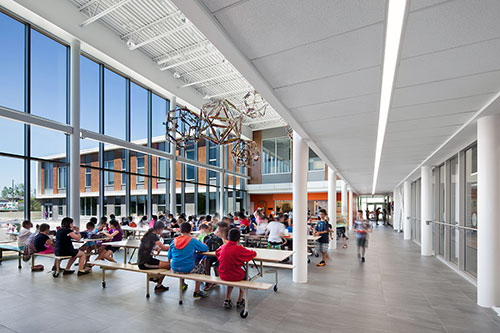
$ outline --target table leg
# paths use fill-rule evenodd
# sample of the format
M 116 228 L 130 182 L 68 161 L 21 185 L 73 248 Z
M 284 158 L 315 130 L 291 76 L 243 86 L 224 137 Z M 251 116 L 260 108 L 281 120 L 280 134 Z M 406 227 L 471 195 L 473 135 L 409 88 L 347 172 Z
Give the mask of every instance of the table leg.
M 150 288 L 149 284 L 149 280 L 150 276 L 149 274 L 150 273 L 146 274 L 146 291 L 147 289 L 146 297 L 148 298 L 150 297 L 149 288 Z
M 246 280 L 250 280 L 250 274 L 249 269 L 250 265 L 249 267 L 249 263 L 247 260 L 246 265 L 246 274 L 247 272 L 246 276 Z
M 4 250 L 0 249 L 0 266 L 2 264 L 3 258 L 3 251 Z
M 182 288 L 183 290 L 184 279 L 179 279 L 179 305 L 182 305 L 183 303 L 183 292 Z
M 127 262 L 127 249 L 125 246 L 124 251 L 124 264 L 128 263 Z
M 102 288 L 105 288 L 106 287 L 105 276 L 105 271 L 104 267 L 101 267 L 102 271 Z
M 18 252 L 18 268 L 20 269 L 22 268 L 21 261 L 21 252 Z

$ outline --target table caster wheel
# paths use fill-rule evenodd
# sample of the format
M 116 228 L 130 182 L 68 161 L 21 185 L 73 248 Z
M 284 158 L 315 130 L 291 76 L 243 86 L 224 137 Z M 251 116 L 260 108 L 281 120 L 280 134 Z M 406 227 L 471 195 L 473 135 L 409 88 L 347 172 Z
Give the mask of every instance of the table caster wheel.
M 276 292 L 278 291 L 278 287 L 276 284 L 273 289 L 275 293 Z
M 310 258 L 308 258 L 307 263 L 310 263 Z
M 150 294 L 146 294 L 146 298 L 150 298 Z
M 183 301 L 179 301 L 179 305 L 182 305 L 183 303 Z
M 57 278 L 58 277 L 60 273 L 58 272 L 53 272 L 52 276 L 55 278 Z
M 102 282 L 102 288 L 106 288 L 106 282 Z
M 243 318 L 247 318 L 248 314 L 248 311 L 246 310 L 242 310 L 240 313 L 240 317 Z

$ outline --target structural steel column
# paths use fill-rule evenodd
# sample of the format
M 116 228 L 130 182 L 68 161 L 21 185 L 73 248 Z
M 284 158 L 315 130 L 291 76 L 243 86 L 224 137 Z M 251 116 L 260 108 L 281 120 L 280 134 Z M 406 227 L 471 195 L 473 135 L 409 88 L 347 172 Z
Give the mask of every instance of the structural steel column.
M 421 227 L 421 256 L 432 256 L 432 224 L 425 223 L 432 220 L 432 171 L 430 166 L 422 166 L 421 169 L 421 219 L 420 223 Z
M 295 266 L 293 269 L 293 281 L 296 283 L 306 283 L 308 274 L 307 267 L 307 184 L 308 162 L 308 147 L 305 141 L 294 131 L 293 134 L 293 238 L 294 250 L 293 261 Z
M 171 143 L 170 150 L 173 157 L 170 161 L 170 213 L 176 216 L 176 154 L 177 148 L 175 144 Z M 170 102 L 170 111 L 176 110 L 176 98 L 177 97 L 173 96 Z
M 219 205 L 220 220 L 221 219 L 225 216 L 224 212 L 225 202 L 225 191 L 226 191 L 224 187 L 225 185 L 225 174 L 223 170 L 220 174 L 220 178 Z M 223 145 L 219 145 L 219 162 L 220 162 L 219 166 L 224 170 L 225 170 L 224 151 L 224 147 Z
M 335 172 L 332 168 L 328 166 L 328 215 L 330 218 L 330 222 L 332 225 L 333 231 L 336 227 L 336 206 L 337 202 L 336 187 L 336 177 Z M 335 237 L 332 245 L 335 250 L 337 248 L 336 243 Z M 335 231 L 333 236 L 336 237 Z
M 69 168 L 70 178 L 70 194 L 69 198 L 70 202 L 70 210 L 69 215 L 73 220 L 75 226 L 80 227 L 80 41 L 76 40 L 72 40 L 70 48 L 70 121 L 73 128 L 73 132 L 70 136 L 70 164 Z
M 498 204 L 500 200 L 500 153 L 499 149 L 500 137 L 500 115 L 492 115 L 477 120 L 477 187 L 478 191 L 477 198 L 478 223 L 477 232 L 477 304 L 484 307 L 500 307 L 500 227 L 498 217 Z
M 411 184 L 409 181 L 405 181 L 403 185 L 403 191 L 404 189 L 403 197 L 404 201 L 403 208 L 404 215 L 403 213 L 403 224 L 404 240 L 410 240 L 411 238 L 411 219 L 410 221 L 411 213 Z

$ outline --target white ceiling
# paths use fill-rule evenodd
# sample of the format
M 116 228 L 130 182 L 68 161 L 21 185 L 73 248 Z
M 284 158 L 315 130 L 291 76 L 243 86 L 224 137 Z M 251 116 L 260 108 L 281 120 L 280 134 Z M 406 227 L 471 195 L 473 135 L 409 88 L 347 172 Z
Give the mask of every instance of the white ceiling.
M 240 52 L 272 89 L 272 93 L 284 107 L 284 118 L 292 117 L 306 134 L 310 143 L 316 146 L 358 192 L 370 194 L 373 175 L 384 40 L 386 1 L 340 0 L 317 0 L 313 1 L 289 0 L 200 0 L 194 5 L 181 0 L 173 1 L 207 36 L 220 49 L 224 38 L 220 38 L 204 26 L 203 14 L 219 25 L 221 32 Z M 376 192 L 389 192 L 475 115 L 500 89 L 500 2 L 496 0 L 411 0 L 404 33 L 400 59 Z M 235 64 L 235 58 L 227 58 Z

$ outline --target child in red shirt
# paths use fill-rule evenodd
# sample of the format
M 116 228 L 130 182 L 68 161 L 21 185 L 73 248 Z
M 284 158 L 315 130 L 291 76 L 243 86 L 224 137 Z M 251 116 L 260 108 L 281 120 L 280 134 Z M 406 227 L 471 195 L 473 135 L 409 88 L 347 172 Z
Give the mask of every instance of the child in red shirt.
M 228 234 L 228 242 L 216 250 L 216 255 L 219 262 L 219 276 L 222 280 L 229 281 L 240 281 L 245 279 L 246 272 L 242 268 L 243 264 L 253 259 L 257 254 L 255 251 L 249 250 L 238 244 L 241 235 L 239 230 L 233 227 Z M 232 308 L 232 303 L 230 298 L 233 287 L 227 285 L 226 297 L 224 303 L 224 307 L 228 309 Z M 240 291 L 237 303 L 237 308 L 244 307 L 245 301 L 243 298 L 243 291 L 240 287 Z

